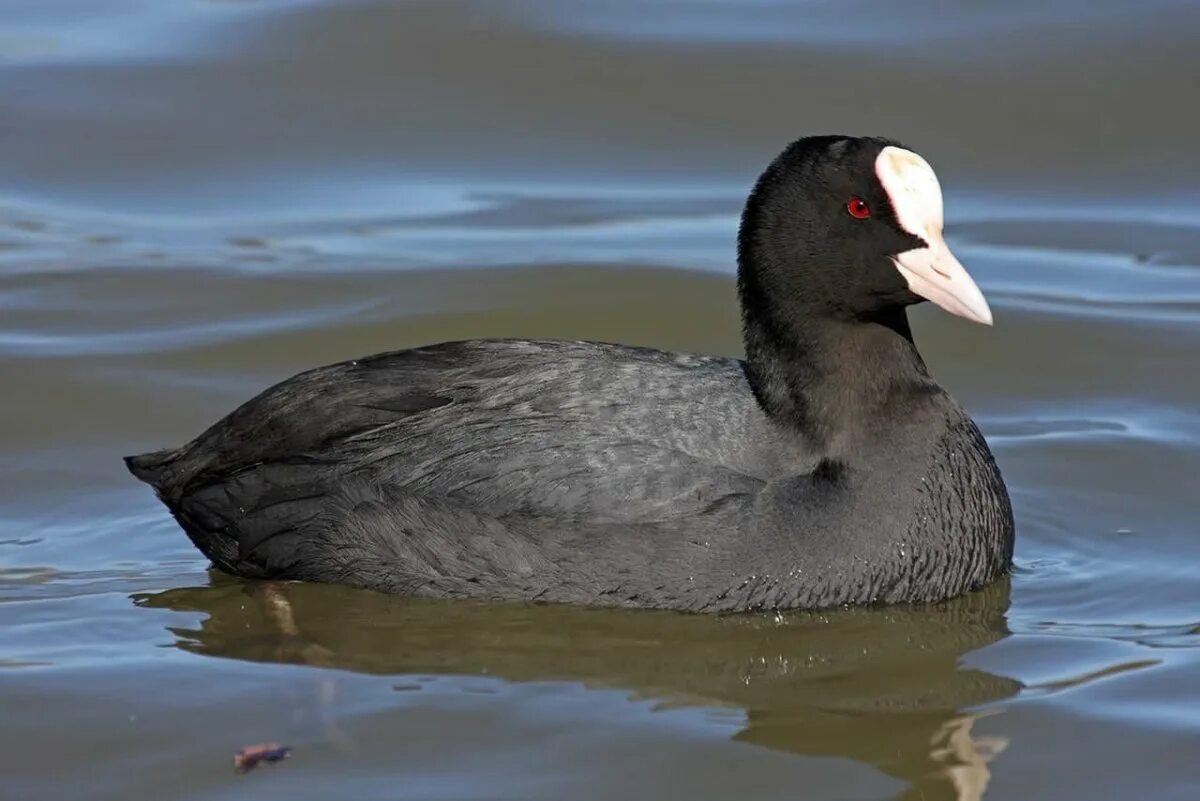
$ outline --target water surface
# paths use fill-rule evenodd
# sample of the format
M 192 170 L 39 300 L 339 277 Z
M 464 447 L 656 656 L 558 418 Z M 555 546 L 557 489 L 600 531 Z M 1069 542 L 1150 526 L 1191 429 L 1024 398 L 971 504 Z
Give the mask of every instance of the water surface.
M 1200 558 L 1200 208 L 1198 6 L 1191 2 L 932 3 L 778 2 L 374 2 L 351 0 L 8 0 L 0 10 L 0 646 L 0 770 L 6 798 L 718 799 L 1194 799 L 1200 796 L 1200 585 L 1194 568 Z M 732 280 L 735 215 L 756 172 L 793 136 L 836 131 L 893 135 L 933 160 L 947 193 L 950 240 L 994 304 L 997 326 L 979 329 L 924 307 L 913 314 L 918 342 L 936 376 L 969 407 L 989 438 L 1013 495 L 1019 530 L 1013 578 L 943 606 L 776 616 L 693 617 L 670 614 L 415 602 L 332 587 L 245 583 L 213 574 L 146 489 L 125 474 L 119 456 L 182 441 L 267 384 L 323 362 L 445 339 L 485 336 L 581 337 L 723 354 L 740 353 Z M 229 767 L 234 749 L 269 739 L 295 747 L 292 761 L 239 777 Z

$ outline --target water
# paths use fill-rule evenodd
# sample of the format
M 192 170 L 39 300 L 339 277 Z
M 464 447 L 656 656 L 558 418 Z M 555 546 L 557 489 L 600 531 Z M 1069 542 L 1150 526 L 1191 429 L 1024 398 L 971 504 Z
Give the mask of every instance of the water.
M 1196 576 L 1200 479 L 1200 108 L 1199 7 L 1194 2 L 802 3 L 700 1 L 352 2 L 348 0 L 7 0 L 0 9 L 0 637 L 0 774 L 4 798 L 716 799 L 730 797 L 876 799 L 1194 799 L 1200 796 L 1200 582 Z M 988 331 L 921 308 L 913 321 L 926 360 L 987 432 L 1012 493 L 1019 523 L 1015 576 L 979 594 L 937 607 L 720 618 L 608 611 L 418 603 L 330 587 L 248 584 L 212 574 L 148 492 L 125 474 L 119 456 L 184 440 L 268 383 L 318 363 L 449 338 L 516 335 L 597 338 L 730 355 L 740 351 L 732 289 L 733 234 L 740 200 L 759 169 L 794 135 L 834 131 L 890 134 L 935 163 L 947 192 L 950 241 L 991 299 L 998 325 Z M 229 762 L 237 747 L 271 739 L 294 746 L 290 762 L 237 777 Z

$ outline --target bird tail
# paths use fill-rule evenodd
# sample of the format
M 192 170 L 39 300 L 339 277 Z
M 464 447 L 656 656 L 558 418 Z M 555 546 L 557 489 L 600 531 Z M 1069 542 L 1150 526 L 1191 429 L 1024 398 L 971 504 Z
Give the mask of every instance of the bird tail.
M 124 458 L 126 466 L 135 477 L 161 491 L 170 475 L 172 465 L 182 453 L 182 448 L 173 448 L 132 456 L 128 456 Z

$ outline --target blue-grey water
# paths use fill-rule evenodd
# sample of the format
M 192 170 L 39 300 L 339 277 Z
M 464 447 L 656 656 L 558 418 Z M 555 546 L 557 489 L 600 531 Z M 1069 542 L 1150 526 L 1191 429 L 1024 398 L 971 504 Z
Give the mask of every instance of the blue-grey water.
M 0 5 L 0 791 L 2 799 L 834 799 L 1200 799 L 1200 292 L 1200 6 L 1193 1 L 1071 0 L 1052 2 L 585 0 L 5 0 Z M 808 615 L 728 617 L 421 603 L 332 587 L 244 583 L 212 573 L 148 491 L 125 474 L 119 456 L 185 440 L 269 383 L 320 363 L 437 340 L 507 335 L 595 338 L 727 354 L 740 352 L 732 280 L 736 212 L 756 173 L 791 137 L 831 131 L 897 137 L 933 161 L 947 194 L 948 236 L 996 309 L 996 327 L 984 330 L 922 307 L 913 322 L 928 364 L 981 422 L 1009 483 L 1019 524 L 1012 580 L 943 606 Z M 292 760 L 239 777 L 230 766 L 238 747 L 274 739 L 294 747 Z

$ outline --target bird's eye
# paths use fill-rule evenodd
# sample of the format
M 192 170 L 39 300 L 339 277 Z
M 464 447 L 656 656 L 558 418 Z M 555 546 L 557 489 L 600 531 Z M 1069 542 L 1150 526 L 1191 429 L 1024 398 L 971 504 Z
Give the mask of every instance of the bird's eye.
M 849 200 L 847 204 L 848 213 L 853 217 L 857 219 L 865 219 L 869 217 L 871 213 L 868 204 L 861 198 L 857 196 L 853 196 Z

